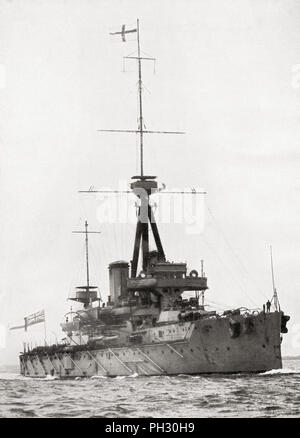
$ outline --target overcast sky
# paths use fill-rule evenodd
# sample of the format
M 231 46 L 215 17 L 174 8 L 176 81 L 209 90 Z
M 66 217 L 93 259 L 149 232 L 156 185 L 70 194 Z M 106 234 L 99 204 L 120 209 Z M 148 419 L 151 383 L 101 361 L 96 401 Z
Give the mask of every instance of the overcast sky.
M 204 259 L 209 286 L 206 303 L 224 307 L 260 307 L 272 294 L 269 253 L 269 245 L 273 246 L 276 283 L 282 308 L 291 317 L 289 334 L 284 336 L 283 354 L 300 354 L 300 275 L 299 262 L 300 240 L 300 174 L 299 170 L 300 110 L 300 81 L 297 76 L 300 60 L 300 2 L 295 0 L 256 0 L 214 1 L 210 0 L 116 1 L 94 0 L 0 1 L 0 184 L 0 253 L 0 323 L 6 327 L 22 321 L 23 316 L 45 308 L 49 341 L 61 336 L 59 325 L 70 305 L 67 299 L 73 288 L 84 280 L 84 243 L 82 238 L 70 232 L 82 228 L 86 218 L 92 228 L 103 233 L 91 237 L 91 278 L 99 285 L 104 299 L 108 290 L 108 262 L 119 259 L 131 260 L 135 225 L 99 223 L 99 201 L 94 195 L 79 195 L 77 191 L 91 186 L 114 188 L 137 173 L 137 140 L 130 134 L 100 134 L 97 128 L 135 129 L 137 113 L 137 80 L 135 62 L 127 61 L 123 72 L 123 57 L 137 50 L 134 42 L 112 41 L 108 34 L 111 29 L 140 19 L 142 51 L 157 58 L 154 75 L 153 63 L 147 62 L 143 67 L 145 88 L 144 113 L 147 129 L 184 130 L 185 136 L 150 136 L 145 141 L 145 173 L 155 175 L 170 188 L 205 188 L 205 226 L 202 233 L 188 234 L 186 224 L 162 224 L 160 228 L 166 254 L 170 260 L 186 261 L 190 269 L 200 269 L 200 260 Z M 35 326 L 27 336 L 16 332 L 7 335 L 7 347 L 1 350 L 0 363 L 15 363 L 24 339 L 43 339 L 42 327 Z

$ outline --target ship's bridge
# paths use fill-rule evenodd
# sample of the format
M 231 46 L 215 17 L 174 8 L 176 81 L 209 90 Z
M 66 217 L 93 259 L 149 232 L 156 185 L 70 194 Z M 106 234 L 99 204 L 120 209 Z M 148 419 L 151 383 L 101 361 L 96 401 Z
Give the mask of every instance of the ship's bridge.
M 177 263 L 163 262 L 159 262 L 155 264 L 151 264 L 148 268 L 148 273 L 153 276 L 157 278 L 185 278 L 187 270 L 186 263 Z
M 192 270 L 187 276 L 187 268 L 186 263 L 174 263 L 165 261 L 167 262 L 159 262 L 149 266 L 147 274 L 142 271 L 138 277 L 134 278 L 129 278 L 127 281 L 127 290 L 154 290 L 160 294 L 163 294 L 171 290 L 176 292 L 193 291 L 200 290 L 198 291 L 207 290 L 207 278 L 203 276 L 199 277 L 197 270 Z

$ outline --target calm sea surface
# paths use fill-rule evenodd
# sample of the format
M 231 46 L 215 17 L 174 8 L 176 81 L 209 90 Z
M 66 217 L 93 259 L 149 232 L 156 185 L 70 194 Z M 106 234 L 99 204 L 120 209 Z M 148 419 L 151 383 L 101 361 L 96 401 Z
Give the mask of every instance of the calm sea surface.
M 0 373 L 0 417 L 300 417 L 300 360 L 285 360 L 283 369 L 256 375 L 196 376 L 156 377 L 135 377 L 95 378 L 79 380 L 57 380 L 24 378 L 16 374 Z

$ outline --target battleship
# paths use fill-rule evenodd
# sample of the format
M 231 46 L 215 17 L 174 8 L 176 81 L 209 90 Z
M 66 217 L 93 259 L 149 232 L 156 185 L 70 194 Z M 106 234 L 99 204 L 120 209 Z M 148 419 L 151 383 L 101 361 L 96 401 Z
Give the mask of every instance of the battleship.
M 90 285 L 89 258 L 89 231 L 87 220 L 83 232 L 85 236 L 86 264 L 86 284 L 77 287 L 71 299 L 83 306 L 78 310 L 67 313 L 61 327 L 66 336 L 63 341 L 50 345 L 45 344 L 34 348 L 25 347 L 19 358 L 21 375 L 29 377 L 77 378 L 90 377 L 140 376 L 225 373 L 255 373 L 282 368 L 281 352 L 282 334 L 287 333 L 287 322 L 289 318 L 280 308 L 275 285 L 273 289 L 272 307 L 253 310 L 243 307 L 219 312 L 207 309 L 204 303 L 204 295 L 209 286 L 201 263 L 198 269 L 188 269 L 187 263 L 168 261 L 150 199 L 154 193 L 167 191 L 159 188 L 156 176 L 144 175 L 143 142 L 145 134 L 154 133 L 181 134 L 181 132 L 154 131 L 146 130 L 143 117 L 142 94 L 142 62 L 153 58 L 143 56 L 140 47 L 140 28 L 138 19 L 135 27 L 127 29 L 124 24 L 119 32 L 110 33 L 125 42 L 129 33 L 137 39 L 137 53 L 128 57 L 135 60 L 138 68 L 138 86 L 139 108 L 137 129 L 125 131 L 139 135 L 140 157 L 140 174 L 133 177 L 127 193 L 134 193 L 138 202 L 138 210 L 132 257 L 131 261 L 117 260 L 109 263 L 109 292 L 107 302 L 100 301 L 97 286 Z M 150 247 L 150 232 L 155 244 L 154 248 Z M 121 130 L 107 130 L 100 131 L 125 132 Z

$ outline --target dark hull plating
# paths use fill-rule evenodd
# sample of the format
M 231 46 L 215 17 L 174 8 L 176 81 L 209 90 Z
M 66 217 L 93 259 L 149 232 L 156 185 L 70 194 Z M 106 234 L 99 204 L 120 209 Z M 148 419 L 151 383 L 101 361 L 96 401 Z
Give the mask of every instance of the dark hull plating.
M 248 373 L 261 372 L 282 367 L 281 352 L 281 312 L 274 312 L 269 314 L 261 313 L 251 316 L 251 325 L 245 316 L 225 317 L 204 318 L 196 321 L 177 323 L 171 323 L 152 329 L 152 342 L 121 346 L 108 346 L 104 348 L 90 349 L 82 348 L 82 350 L 45 353 L 35 353 L 34 351 L 20 355 L 20 366 L 21 374 L 25 376 L 42 378 L 48 375 L 56 376 L 60 378 L 68 378 L 102 376 L 155 375 L 162 375 L 224 373 Z M 236 332 L 232 330 L 232 322 L 238 323 L 239 328 Z

